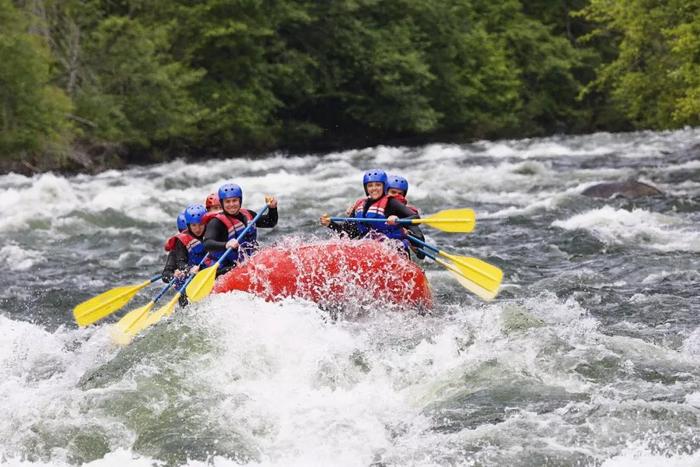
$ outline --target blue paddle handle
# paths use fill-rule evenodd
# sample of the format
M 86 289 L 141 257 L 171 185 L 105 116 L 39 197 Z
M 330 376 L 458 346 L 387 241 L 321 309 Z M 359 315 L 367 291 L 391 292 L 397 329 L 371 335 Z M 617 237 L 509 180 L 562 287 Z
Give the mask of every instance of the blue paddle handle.
M 177 291 L 178 294 L 180 294 L 184 291 L 187 286 L 193 279 L 196 275 L 197 274 L 188 275 L 189 276 L 183 285 Z M 206 261 L 209 256 L 209 253 L 207 253 L 197 266 L 200 267 Z
M 439 252 L 439 249 L 435 246 L 427 243 L 413 236 L 409 235 L 408 236 L 409 240 L 427 248 L 436 252 Z M 435 259 L 434 256 L 433 259 Z
M 336 222 L 354 222 L 377 223 L 386 223 L 387 219 L 369 218 L 359 218 L 337 217 L 331 217 L 330 220 Z M 409 219 L 398 219 L 396 222 L 400 224 L 411 224 L 413 220 Z
M 154 303 L 158 301 L 167 291 L 170 287 L 174 285 L 177 280 L 177 278 L 173 278 L 161 291 L 155 299 L 154 298 Z M 203 258 L 198 265 L 198 267 L 202 265 L 207 259 L 209 255 L 208 256 L 208 252 Z M 182 290 L 181 288 L 179 292 L 183 291 Z
M 153 283 L 161 279 L 162 278 L 162 274 L 159 274 L 154 276 L 150 279 L 150 283 Z
M 437 261 L 437 260 L 436 256 L 426 250 L 420 248 L 416 248 L 417 251 L 432 259 L 433 260 Z
M 260 218 L 268 209 L 268 207 L 266 204 L 247 225 L 241 233 L 236 239 L 239 243 L 245 235 Z M 229 248 L 219 259 L 216 264 L 220 264 L 228 255 L 233 249 Z
M 171 286 L 173 286 L 177 279 L 173 278 L 168 284 L 164 286 L 162 290 L 159 293 L 154 299 L 153 301 L 154 303 L 158 302 L 163 295 L 169 290 Z

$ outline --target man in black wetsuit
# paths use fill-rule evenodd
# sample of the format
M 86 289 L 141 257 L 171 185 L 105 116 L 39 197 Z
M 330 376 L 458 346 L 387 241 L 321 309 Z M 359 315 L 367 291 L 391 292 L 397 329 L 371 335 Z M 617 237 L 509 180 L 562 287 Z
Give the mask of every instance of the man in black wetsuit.
M 266 196 L 265 199 L 269 209 L 246 234 L 239 244 L 236 239 L 258 213 L 241 207 L 243 195 L 241 187 L 235 184 L 228 183 L 221 186 L 218 191 L 219 198 L 223 211 L 217 214 L 208 221 L 204 235 L 204 246 L 214 260 L 218 260 L 229 247 L 233 250 L 220 265 L 217 275 L 225 273 L 246 257 L 253 255 L 257 247 L 257 227 L 264 228 L 270 228 L 275 227 L 278 221 L 277 200 L 274 196 Z

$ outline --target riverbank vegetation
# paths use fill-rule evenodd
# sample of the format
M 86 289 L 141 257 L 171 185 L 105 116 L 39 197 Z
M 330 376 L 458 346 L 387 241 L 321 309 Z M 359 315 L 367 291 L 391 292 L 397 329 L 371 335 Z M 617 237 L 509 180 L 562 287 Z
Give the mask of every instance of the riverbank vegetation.
M 386 143 L 414 143 L 637 129 L 665 129 L 698 124 L 700 109 L 700 4 L 694 0 L 671 0 L 664 2 L 589 0 L 338 0 L 334 1 L 302 0 L 0 0 L 0 156 L 5 170 L 40 170 L 49 168 L 91 170 L 131 161 L 156 161 L 184 155 L 201 157 L 263 152 L 271 150 L 314 151 Z

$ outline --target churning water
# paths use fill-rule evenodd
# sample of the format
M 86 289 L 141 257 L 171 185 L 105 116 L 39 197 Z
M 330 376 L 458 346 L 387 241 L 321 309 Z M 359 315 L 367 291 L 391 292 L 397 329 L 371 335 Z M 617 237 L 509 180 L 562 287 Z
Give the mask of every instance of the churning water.
M 191 465 L 360 466 L 429 465 L 590 466 L 700 466 L 700 129 L 663 133 L 608 134 L 411 148 L 381 147 L 321 155 L 166 164 L 71 177 L 51 175 L 0 177 L 0 271 L 0 461 L 25 465 Z M 471 206 L 478 212 L 477 231 L 466 236 L 424 229 L 430 239 L 448 251 L 481 258 L 503 268 L 506 276 L 501 294 L 492 304 L 481 304 L 437 265 L 425 263 L 437 305 L 431 314 L 378 307 L 334 321 L 314 304 L 295 299 L 271 304 L 242 293 L 216 295 L 173 315 L 122 349 L 111 343 L 108 323 L 80 330 L 72 323 L 72 306 L 113 286 L 137 283 L 159 271 L 164 260 L 162 243 L 174 231 L 176 214 L 186 204 L 201 201 L 222 182 L 232 180 L 244 186 L 246 206 L 260 209 L 265 191 L 279 195 L 281 220 L 276 230 L 260 232 L 266 245 L 288 237 L 329 237 L 316 223 L 322 212 L 339 213 L 361 194 L 361 172 L 379 166 L 410 179 L 409 199 L 426 213 Z M 585 198 L 579 192 L 596 182 L 633 178 L 655 184 L 665 195 L 635 200 Z M 156 290 L 148 290 L 124 310 L 146 302 Z

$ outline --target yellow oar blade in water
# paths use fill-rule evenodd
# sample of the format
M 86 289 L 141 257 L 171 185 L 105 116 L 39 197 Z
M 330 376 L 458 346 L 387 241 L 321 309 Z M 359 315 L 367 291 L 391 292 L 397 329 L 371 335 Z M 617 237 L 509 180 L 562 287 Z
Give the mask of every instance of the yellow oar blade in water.
M 114 341 L 118 344 L 123 345 L 127 344 L 143 330 L 156 323 L 166 316 L 170 316 L 177 305 L 177 300 L 181 297 L 178 292 L 170 301 L 152 313 L 143 315 L 138 321 L 134 322 L 132 326 L 127 331 L 117 330 L 113 335 Z
M 173 313 L 181 294 L 177 293 L 168 303 L 149 316 L 142 329 L 151 325 L 155 324 L 163 318 L 168 317 Z
M 494 291 L 493 287 L 489 289 L 485 287 L 483 282 L 475 282 L 466 272 L 464 267 L 458 264 L 451 264 L 436 258 L 435 261 L 450 271 L 460 283 L 465 288 L 477 296 L 486 301 L 490 301 L 494 299 L 498 293 L 498 286 Z
M 218 263 L 213 266 L 198 272 L 197 274 L 187 286 L 186 291 L 188 299 L 192 302 L 196 302 L 206 297 L 210 293 L 213 288 L 218 268 Z
M 128 344 L 133 336 L 131 333 L 134 328 L 138 327 L 139 323 L 145 321 L 148 316 L 148 314 L 155 304 L 155 302 L 151 301 L 146 305 L 133 310 L 125 315 L 114 325 L 112 333 L 113 340 L 120 345 L 124 345 Z
M 133 338 L 146 328 L 156 323 L 165 316 L 169 316 L 173 311 L 178 302 L 180 295 L 178 292 L 168 303 L 154 312 L 148 313 L 154 307 L 154 302 L 149 303 L 146 307 L 139 308 L 133 311 L 133 315 L 126 320 L 127 315 L 115 325 L 112 335 L 114 342 L 120 345 L 126 345 L 130 343 Z
M 500 287 L 503 277 L 503 273 L 501 269 L 477 258 L 461 256 L 445 253 L 441 251 L 440 255 L 449 259 L 457 266 L 466 278 L 475 283 L 480 287 L 496 294 Z
M 165 305 L 138 322 L 128 332 L 129 339 L 131 339 L 145 329 L 158 322 L 163 318 L 171 315 L 173 312 L 178 302 L 181 293 L 176 293 L 170 301 Z
M 137 292 L 150 284 L 150 280 L 137 285 L 118 287 L 103 293 L 78 305 L 72 310 L 76 321 L 79 326 L 87 326 L 113 313 L 121 308 L 132 299 Z
M 476 222 L 476 218 L 474 210 L 467 208 L 462 209 L 453 209 L 441 211 L 429 217 L 418 219 L 413 219 L 410 223 L 417 224 L 425 224 L 442 231 L 454 233 L 467 233 L 474 230 Z

